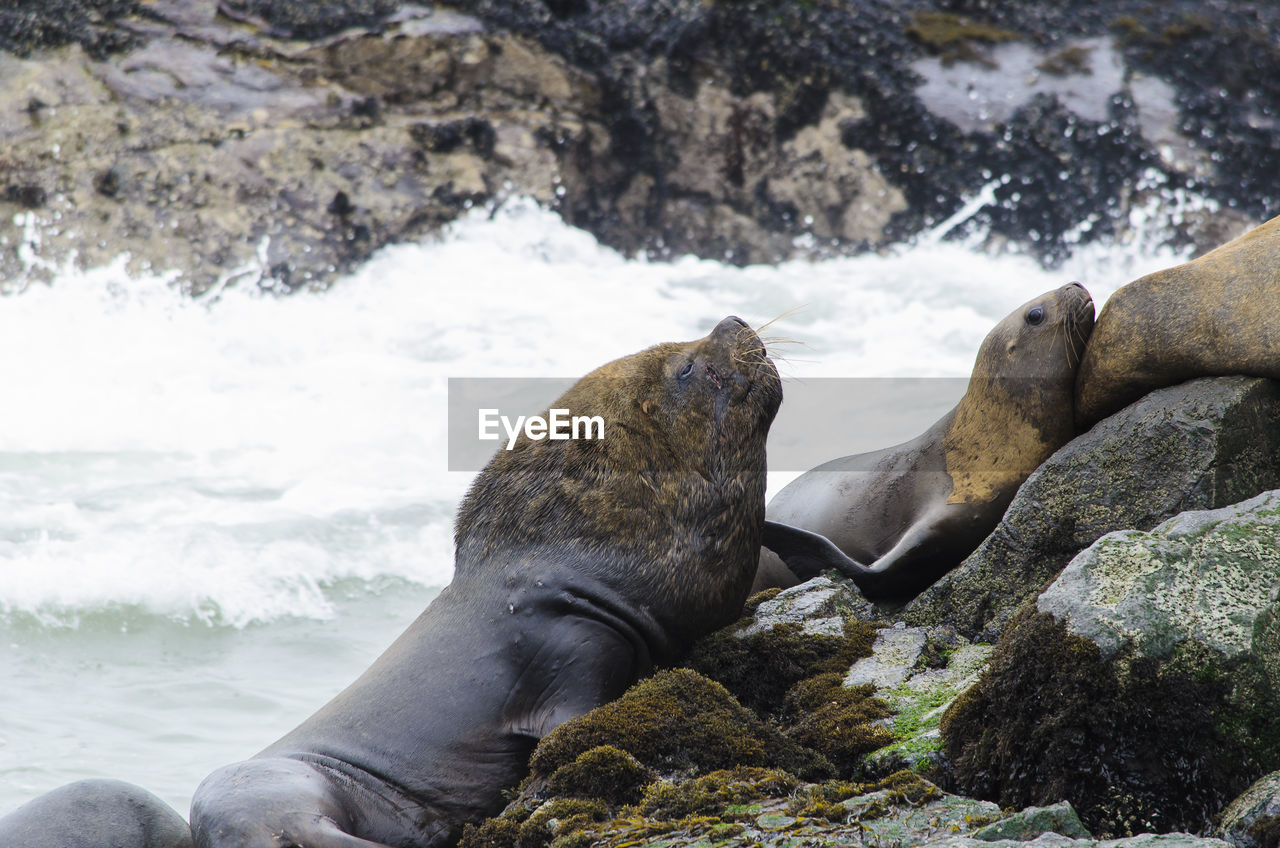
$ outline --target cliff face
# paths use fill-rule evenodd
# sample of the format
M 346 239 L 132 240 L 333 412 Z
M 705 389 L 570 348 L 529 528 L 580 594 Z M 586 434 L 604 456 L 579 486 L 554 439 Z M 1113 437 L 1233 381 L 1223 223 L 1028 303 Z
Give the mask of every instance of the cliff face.
M 474 205 L 529 194 L 621 250 L 663 256 L 687 253 L 742 263 L 874 248 L 937 225 L 978 197 L 950 234 L 978 233 L 1055 262 L 1081 242 L 1125 236 L 1134 219 L 1152 211 L 1167 218 L 1167 239 L 1209 247 L 1280 211 L 1280 80 L 1267 71 L 1280 60 L 1280 10 L 1267 3 L 993 3 L 980 0 L 781 2 L 770 0 L 464 0 L 454 9 L 379 0 L 151 0 L 28 0 L 0 13 L 0 274 L 11 288 L 75 254 L 79 263 L 101 263 L 126 251 L 136 265 L 173 270 L 194 291 L 239 276 L 287 287 L 323 284 L 385 243 L 428 233 Z M 1208 206 L 1181 203 L 1191 195 L 1208 198 Z

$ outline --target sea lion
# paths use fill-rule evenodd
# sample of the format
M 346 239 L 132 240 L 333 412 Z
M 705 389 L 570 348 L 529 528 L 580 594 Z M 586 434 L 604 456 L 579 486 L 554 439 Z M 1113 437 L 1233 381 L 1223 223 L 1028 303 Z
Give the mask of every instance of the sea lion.
M 192 848 L 192 838 L 186 822 L 178 813 L 154 795 L 139 787 L 118 780 L 90 779 L 66 785 L 40 796 L 0 819 L 0 848 L 106 848 L 110 846 L 127 846 L 131 848 Z
M 1276 218 L 1192 261 L 1142 277 L 1118 289 L 1105 303 L 1076 378 L 1076 422 L 1082 431 L 1153 390 L 1203 376 L 1247 375 L 1280 379 L 1280 217 Z
M 603 366 L 583 378 L 551 407 L 606 420 L 603 440 L 518 440 L 512 450 L 500 450 L 474 481 L 456 517 L 454 580 L 367 671 L 314 715 L 253 758 L 213 772 L 197 789 L 190 814 L 197 848 L 375 848 L 423 848 L 455 842 L 462 828 L 502 809 L 502 791 L 520 781 L 537 740 L 559 724 L 617 697 L 655 666 L 677 659 L 696 638 L 738 617 L 756 567 L 764 517 L 765 439 L 781 399 L 781 382 L 757 335 L 732 316 L 701 341 L 660 345 Z
M 809 470 L 781 490 L 768 504 L 765 545 L 754 589 L 791 585 L 829 567 L 848 575 L 869 599 L 895 602 L 909 600 L 954 567 L 994 529 L 1019 486 L 1038 465 L 1075 435 L 1073 412 L 1075 370 L 1093 325 L 1093 300 L 1079 283 L 1072 283 L 1027 302 L 997 324 L 981 344 L 967 390 L 958 405 L 913 440 L 883 450 L 840 458 Z

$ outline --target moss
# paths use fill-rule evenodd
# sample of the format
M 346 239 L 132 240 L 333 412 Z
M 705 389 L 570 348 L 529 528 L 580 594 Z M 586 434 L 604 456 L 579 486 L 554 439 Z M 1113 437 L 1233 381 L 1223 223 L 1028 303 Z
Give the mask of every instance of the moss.
M 968 41 L 980 41 L 992 43 L 1020 40 L 1022 36 L 1016 32 L 974 22 L 966 17 L 947 12 L 925 11 L 913 12 L 911 23 L 906 27 L 906 33 L 913 38 L 925 44 L 935 47 L 945 47 Z
M 520 822 L 504 815 L 489 819 L 477 825 L 469 824 L 465 825 L 459 844 L 459 848 L 512 848 L 519 838 Z
M 687 817 L 696 814 L 711 814 L 730 815 L 748 812 L 743 810 L 730 811 L 731 807 L 750 806 L 761 798 L 785 796 L 797 787 L 798 781 L 788 773 L 775 769 L 740 767 L 730 770 L 720 770 L 694 779 L 673 783 L 652 784 L 639 807 L 639 811 L 649 817 L 667 819 Z
M 776 597 L 782 590 L 778 587 L 774 587 L 754 594 L 749 597 L 745 603 L 742 612 L 741 619 L 751 619 L 760 605 Z
M 529 761 L 532 774 L 549 776 L 591 749 L 607 744 L 626 751 L 648 767 L 667 773 L 712 771 L 742 765 L 755 766 L 774 765 L 805 777 L 829 777 L 831 765 L 788 739 L 738 703 L 724 687 L 687 668 L 664 671 L 632 687 L 623 697 L 560 725 L 540 742 Z
M 940 797 L 942 793 L 936 786 L 910 770 L 900 770 L 878 781 L 859 787 L 858 795 L 888 790 L 896 797 L 909 803 L 915 805 Z
M 577 836 L 582 830 L 609 818 L 608 808 L 602 802 L 576 799 L 559 799 L 545 803 L 533 810 L 518 807 L 477 826 L 466 825 L 458 848 L 538 848 L 562 840 L 570 844 L 581 839 Z
M 655 776 L 630 754 L 611 745 L 603 745 L 586 750 L 571 762 L 555 770 L 549 778 L 548 791 L 555 796 L 573 798 L 596 798 L 612 804 L 627 804 L 639 802 L 644 788 Z
M 1150 33 L 1148 29 L 1137 17 L 1130 15 L 1121 15 L 1110 21 L 1109 28 L 1117 34 L 1124 43 L 1140 43 L 1149 39 Z
M 601 802 L 576 799 L 557 799 L 542 805 L 521 824 L 515 848 L 541 848 L 556 838 L 564 837 L 592 824 L 609 818 L 608 808 Z
M 737 627 L 722 629 L 699 641 L 685 662 L 687 666 L 723 684 L 744 705 L 764 714 L 778 714 L 787 693 L 798 681 L 826 672 L 845 672 L 856 660 L 870 655 L 877 628 L 871 624 L 846 618 L 843 636 L 805 634 L 799 624 L 781 624 L 770 630 L 745 636 L 736 635 Z
M 804 818 L 818 818 L 833 822 L 844 822 L 850 815 L 850 810 L 842 804 L 822 801 L 815 801 L 799 808 L 793 815 Z
M 785 708 L 792 722 L 787 731 L 788 736 L 801 744 L 820 752 L 844 775 L 853 772 L 865 755 L 894 741 L 893 735 L 887 727 L 871 724 L 876 720 L 888 717 L 891 713 L 884 703 L 873 696 L 874 686 L 844 687 L 842 673 L 830 672 L 797 683 L 787 695 Z
M 1184 655 L 1165 661 L 1131 655 L 1104 660 L 1096 644 L 1070 633 L 1051 616 L 1027 610 L 1014 620 L 979 683 L 954 703 L 943 716 L 941 726 L 958 790 L 1017 808 L 1069 800 L 1092 833 L 1115 836 L 1142 831 L 1200 830 L 1276 756 L 1274 733 L 1260 717 L 1274 712 L 1270 704 L 1231 704 L 1241 690 L 1256 689 L 1244 668 L 1227 675 L 1193 673 L 1212 664 L 1210 657 L 1184 648 Z
M 1072 45 L 1054 53 L 1048 57 L 1038 65 L 1038 69 L 1049 74 L 1059 76 L 1066 76 L 1074 74 L 1093 74 L 1089 63 L 1090 49 L 1079 45 Z
M 1191 14 L 1182 16 L 1179 20 L 1165 27 L 1161 33 L 1161 42 L 1168 47 L 1174 47 L 1186 41 L 1199 38 L 1212 34 L 1214 30 L 1213 20 L 1202 15 Z
M 861 791 L 860 784 L 849 781 L 829 781 L 807 787 L 804 791 L 805 796 L 813 801 L 832 802 L 842 801 L 857 794 Z
M 992 62 L 976 50 L 974 43 L 989 44 L 1020 40 L 1023 36 L 1013 31 L 975 22 L 968 18 L 948 12 L 928 11 L 918 11 L 912 14 L 911 23 L 904 29 L 907 36 L 939 53 L 948 64 L 957 60 L 977 62 L 992 67 Z
M 550 843 L 550 848 L 588 848 L 596 841 L 594 834 L 579 830 L 564 836 L 558 837 Z
M 946 667 L 957 648 L 956 644 L 930 636 L 926 640 L 914 667 L 920 669 L 941 669 Z

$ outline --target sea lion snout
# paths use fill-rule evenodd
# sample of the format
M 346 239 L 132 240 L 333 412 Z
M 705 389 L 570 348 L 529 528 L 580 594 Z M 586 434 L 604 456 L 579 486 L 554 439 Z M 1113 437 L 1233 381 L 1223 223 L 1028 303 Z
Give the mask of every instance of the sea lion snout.
M 732 349 L 740 346 L 764 348 L 755 333 L 743 319 L 731 315 L 720 321 L 713 330 L 709 337 L 714 342 L 720 344 L 726 344 Z
M 706 339 L 703 348 L 703 354 L 707 359 L 706 374 L 718 391 L 727 387 L 734 400 L 738 400 L 747 393 L 754 382 L 760 379 L 769 379 L 771 371 L 776 380 L 776 372 L 768 359 L 765 345 L 747 322 L 736 316 L 731 315 L 720 321 Z
M 1086 288 L 1078 282 L 1071 282 L 1059 290 L 1066 301 L 1064 312 L 1064 321 L 1068 334 L 1069 355 L 1074 365 L 1079 362 L 1083 356 L 1085 346 L 1093 331 L 1095 320 L 1095 303 Z

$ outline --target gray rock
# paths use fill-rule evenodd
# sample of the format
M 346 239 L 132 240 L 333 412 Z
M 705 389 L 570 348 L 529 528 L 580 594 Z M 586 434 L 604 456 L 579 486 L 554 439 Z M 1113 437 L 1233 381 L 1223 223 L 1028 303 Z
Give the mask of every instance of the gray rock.
M 0 53 L 0 110 L 13 119 L 0 122 L 0 145 L 6 152 L 0 189 L 0 277 L 9 289 L 55 276 L 63 265 L 100 266 L 127 254 L 131 272 L 168 273 L 193 293 L 235 284 L 285 289 L 322 286 L 389 242 L 431 232 L 477 205 L 521 194 L 555 205 L 558 186 L 579 184 L 585 139 L 606 136 L 588 120 L 600 99 L 591 79 L 519 37 L 486 31 L 476 18 L 417 7 L 370 30 L 347 29 L 320 42 L 286 41 L 221 17 L 216 2 L 156 2 L 135 26 L 145 38 L 137 49 L 96 61 L 73 45 L 22 59 Z
M 860 598 L 849 588 L 824 577 L 818 577 L 783 591 L 757 607 L 751 624 L 735 633 L 739 638 L 769 631 L 782 624 L 799 624 L 803 633 L 810 635 L 827 635 L 842 636 L 844 632 L 844 619 L 860 602 Z
M 1226 842 L 1179 833 L 1145 834 L 1114 840 L 1094 840 L 1083 829 L 1067 804 L 1008 813 L 992 803 L 947 793 L 924 781 L 867 791 L 838 802 L 840 810 L 824 810 L 820 816 L 807 816 L 801 807 L 804 788 L 790 798 L 765 796 L 743 804 L 741 796 L 734 802 L 731 827 L 714 819 L 699 822 L 696 817 L 661 827 L 656 834 L 635 818 L 625 818 L 606 824 L 585 826 L 580 838 L 596 843 L 665 846 L 669 848 L 715 845 L 721 848 L 791 848 L 802 845 L 913 846 L 924 848 L 1029 848 L 1229 848 Z M 1072 837 L 1051 829 L 1070 831 Z
M 1102 422 L 1055 453 L 1022 485 L 998 527 L 968 559 L 909 604 L 898 616 L 911 625 L 948 623 L 969 638 L 993 641 L 1019 607 L 1039 593 L 1077 553 L 1111 530 L 1147 529 L 1183 511 L 1221 507 L 1280 486 L 1280 383 L 1254 378 L 1228 377 L 1197 380 L 1157 391 Z
M 1221 817 L 1221 823 L 1216 830 L 1216 834 L 1237 848 L 1272 848 L 1280 842 L 1280 771 L 1263 776 L 1226 808 Z
M 1052 834 L 1079 839 L 1090 839 L 1091 835 L 1082 823 L 1069 802 L 1064 801 L 1045 807 L 1029 807 L 1007 818 L 977 830 L 973 835 L 975 839 L 992 842 L 1007 840 L 1026 842 L 1039 839 L 1043 834 Z
M 993 842 L 980 840 L 975 837 L 946 837 L 921 843 L 922 848 L 1018 848 L 1034 846 L 1038 848 L 1229 848 L 1229 844 L 1221 840 L 1184 833 L 1140 834 L 1135 836 L 1109 840 L 1074 839 L 1049 833 L 1030 841 L 1002 840 Z
M 1015 807 L 1066 797 L 1093 831 L 1203 829 L 1226 803 L 1262 773 L 1280 766 L 1280 737 L 1275 728 L 1274 705 L 1280 697 L 1280 489 L 1222 509 L 1184 513 L 1148 531 L 1121 531 L 1105 536 L 1077 556 L 1002 637 L 986 674 L 944 718 L 943 729 L 957 788 Z
M 1124 651 L 1128 656 L 1164 659 L 1183 643 L 1194 642 L 1221 656 L 1228 664 L 1245 654 L 1268 658 L 1277 647 L 1272 629 L 1280 610 L 1276 597 L 1280 584 L 1280 491 L 1272 491 L 1228 508 L 1182 514 L 1149 531 L 1120 531 L 1104 536 L 1074 559 L 1051 586 L 1037 598 L 1037 608 L 1066 623 L 1069 631 L 1098 645 L 1105 659 Z M 1280 673 L 1271 682 L 1280 685 Z

